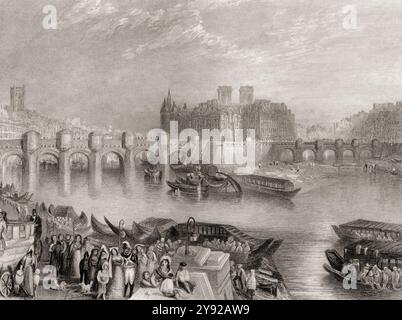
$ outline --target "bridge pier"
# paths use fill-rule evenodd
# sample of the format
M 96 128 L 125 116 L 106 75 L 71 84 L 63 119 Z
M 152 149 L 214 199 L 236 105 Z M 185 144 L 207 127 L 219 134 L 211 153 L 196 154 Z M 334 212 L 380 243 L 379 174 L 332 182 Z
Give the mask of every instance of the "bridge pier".
M 25 192 L 33 193 L 36 191 L 38 183 L 38 150 L 40 147 L 40 134 L 35 131 L 29 131 L 23 135 L 22 142 L 23 146 L 22 147 L 24 155 L 22 180 L 23 178 L 23 188 Z
M 59 192 L 62 196 L 67 196 L 71 194 L 71 174 L 70 163 L 70 159 L 68 151 L 62 151 L 59 155 L 59 178 L 58 182 Z
M 102 183 L 102 158 L 100 152 L 92 152 L 89 158 L 89 191 L 90 195 L 95 197 L 99 195 L 101 193 Z

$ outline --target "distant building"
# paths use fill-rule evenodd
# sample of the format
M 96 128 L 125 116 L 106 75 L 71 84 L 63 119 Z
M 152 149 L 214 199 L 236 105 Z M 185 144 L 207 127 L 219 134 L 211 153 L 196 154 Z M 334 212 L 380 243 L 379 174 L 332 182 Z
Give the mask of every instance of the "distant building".
M 15 85 L 10 88 L 10 108 L 12 112 L 24 111 L 25 109 L 25 101 L 24 103 L 25 97 L 25 86 L 17 86 Z
M 256 139 L 266 141 L 294 141 L 296 138 L 295 115 L 287 107 L 285 103 L 275 103 L 268 100 L 254 100 L 254 89 L 250 86 L 242 86 L 239 90 L 239 104 L 232 104 L 232 87 L 228 86 L 221 86 L 217 88 L 218 98 L 206 101 L 193 108 L 188 108 L 186 104 L 181 107 L 176 104 L 173 100 L 169 91 L 167 96 L 163 101 L 160 113 L 161 128 L 167 132 L 170 130 L 170 121 L 178 121 L 179 131 L 188 128 L 192 128 L 196 130 L 201 134 L 201 129 L 217 129 L 221 130 L 226 129 L 254 129 L 256 133 Z
M 368 112 L 362 111 L 338 122 L 334 124 L 334 136 L 348 140 L 356 138 L 367 142 L 373 139 L 377 139 L 384 142 L 402 142 L 402 102 L 399 101 L 395 103 L 374 103 L 372 109 Z

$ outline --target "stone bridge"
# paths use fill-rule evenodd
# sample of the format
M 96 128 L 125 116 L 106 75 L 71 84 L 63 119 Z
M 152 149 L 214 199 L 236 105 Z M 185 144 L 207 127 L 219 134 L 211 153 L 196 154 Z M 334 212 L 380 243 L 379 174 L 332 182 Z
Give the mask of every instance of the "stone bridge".
M 299 139 L 294 143 L 289 142 L 279 143 L 273 143 L 269 152 L 269 159 L 274 161 L 295 162 L 295 163 L 304 161 L 303 155 L 308 154 L 314 158 L 313 160 L 317 162 L 323 162 L 327 153 L 332 153 L 334 156 L 336 165 L 343 164 L 345 155 L 348 153 L 353 156 L 353 163 L 359 163 L 362 158 L 368 159 L 371 158 L 379 158 L 384 155 L 384 151 L 388 150 L 387 146 L 376 139 L 374 139 L 369 143 L 360 143 L 359 139 L 354 139 L 349 143 L 345 143 L 342 139 L 338 139 L 333 142 L 322 140 L 318 140 L 314 142 L 305 142 L 301 139 Z
M 42 156 L 47 155 L 52 155 L 58 162 L 59 185 L 65 193 L 69 193 L 71 179 L 70 158 L 75 154 L 80 154 L 86 157 L 88 161 L 89 183 L 91 188 L 98 190 L 102 183 L 102 158 L 106 155 L 112 153 L 118 156 L 120 163 L 120 167 L 126 177 L 128 176 L 135 165 L 136 160 L 140 154 L 148 149 L 149 143 L 141 136 L 136 137 L 130 133 L 126 132 L 123 133 L 121 139 L 107 139 L 102 134 L 94 133 L 90 133 L 87 139 L 73 139 L 72 133 L 66 129 L 58 132 L 55 139 L 41 139 L 40 134 L 34 131 L 26 132 L 21 139 L 15 140 L 6 140 L 0 141 L 0 163 L 3 174 L 2 179 L 4 182 L 4 173 L 5 163 L 9 157 L 16 156 L 20 158 L 22 163 L 22 181 L 24 190 L 30 192 L 34 192 L 37 186 L 39 175 L 39 161 Z

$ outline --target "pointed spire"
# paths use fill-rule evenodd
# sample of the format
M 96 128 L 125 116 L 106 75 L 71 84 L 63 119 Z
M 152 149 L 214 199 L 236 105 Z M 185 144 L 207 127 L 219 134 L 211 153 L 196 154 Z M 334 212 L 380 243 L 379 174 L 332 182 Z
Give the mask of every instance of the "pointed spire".
M 164 98 L 162 105 L 161 112 L 166 112 L 166 98 Z
M 170 109 L 171 109 L 172 105 L 171 92 L 169 88 L 168 92 L 167 103 L 167 108 Z

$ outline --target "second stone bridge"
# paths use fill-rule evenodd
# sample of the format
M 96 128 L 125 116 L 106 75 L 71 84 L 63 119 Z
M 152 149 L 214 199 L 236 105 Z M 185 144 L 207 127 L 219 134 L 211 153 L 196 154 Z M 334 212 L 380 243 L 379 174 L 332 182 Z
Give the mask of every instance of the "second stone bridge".
M 57 159 L 58 163 L 58 180 L 60 188 L 63 193 L 70 193 L 71 175 L 70 160 L 73 155 L 79 153 L 88 159 L 89 185 L 92 190 L 99 190 L 102 183 L 102 158 L 111 153 L 115 154 L 120 160 L 120 168 L 124 173 L 125 177 L 129 176 L 135 164 L 136 159 L 140 153 L 147 150 L 149 145 L 144 138 L 136 137 L 132 134 L 127 132 L 123 133 L 121 139 L 106 139 L 103 134 L 94 133 L 90 133 L 87 139 L 76 140 L 70 131 L 64 130 L 57 133 L 56 139 L 41 139 L 40 134 L 35 131 L 26 132 L 21 139 L 0 141 L 0 163 L 2 167 L 3 177 L 4 182 L 4 167 L 7 160 L 12 156 L 16 156 L 21 160 L 22 166 L 22 182 L 24 191 L 30 192 L 34 192 L 38 185 L 39 169 L 39 159 L 45 155 L 50 155 Z

